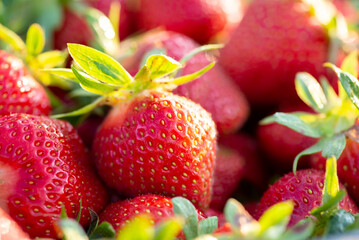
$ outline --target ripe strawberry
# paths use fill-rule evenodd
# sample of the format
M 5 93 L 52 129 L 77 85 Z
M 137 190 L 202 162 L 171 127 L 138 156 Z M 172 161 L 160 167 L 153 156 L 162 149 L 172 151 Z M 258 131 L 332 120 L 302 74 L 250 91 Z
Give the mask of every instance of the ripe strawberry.
M 249 108 L 246 100 L 241 92 L 233 82 L 224 72 L 219 66 L 214 66 L 211 70 L 196 80 L 180 86 L 175 89 L 174 93 L 184 96 L 198 103 L 209 112 L 210 112 L 219 132 L 224 133 L 234 132 L 244 124 L 248 116 Z M 167 55 L 178 61 L 187 54 L 199 46 L 199 45 L 189 38 L 181 34 L 163 31 L 145 35 L 137 44 L 138 48 L 135 55 L 123 63 L 124 67 L 132 74 L 137 72 L 142 59 L 149 50 L 156 48 L 160 48 L 165 50 Z M 188 74 L 197 71 L 212 62 L 205 53 L 200 53 L 189 60 L 182 70 L 182 74 Z M 122 46 L 126 50 L 129 46 L 123 43 Z
M 36 115 L 49 115 L 51 107 L 49 99 L 44 89 L 27 71 L 22 60 L 0 49 L 0 116 L 6 115 L 10 113 L 26 113 Z
M 7 240 L 30 240 L 29 236 L 21 230 L 21 229 L 15 221 L 5 212 L 0 207 L 0 239 Z
M 300 71 L 305 71 L 310 73 L 317 77 L 322 73 L 323 69 L 322 65 L 327 60 L 327 56 L 329 40 L 325 29 L 316 18 L 311 15 L 309 11 L 310 7 L 300 0 L 295 1 L 289 0 L 254 0 L 247 10 L 242 20 L 233 34 L 230 40 L 222 50 L 219 61 L 222 66 L 237 83 L 252 105 L 270 105 L 288 101 L 294 101 L 298 102 L 298 98 L 295 92 L 294 81 L 295 74 Z
M 309 216 L 309 212 L 314 208 L 320 206 L 322 202 L 322 197 L 324 184 L 325 174 L 324 172 L 312 169 L 304 169 L 296 172 L 296 175 L 292 172 L 282 177 L 267 190 L 262 197 L 257 207 L 255 217 L 258 219 L 266 209 L 275 204 L 287 200 L 294 200 L 294 208 L 289 225 L 290 227 L 307 216 Z M 341 208 L 354 214 L 359 212 L 358 208 L 350 197 L 347 194 L 339 204 Z M 345 187 L 341 185 L 341 189 Z
M 275 165 L 276 170 L 287 172 L 292 169 L 294 159 L 300 152 L 314 144 L 317 140 L 313 138 L 305 136 L 285 126 L 276 123 L 265 125 L 259 125 L 257 129 L 257 138 L 259 142 L 260 147 L 263 152 L 265 156 L 271 164 Z M 287 106 L 285 107 L 280 107 L 279 110 L 281 112 L 292 112 L 297 111 L 314 112 L 305 106 Z M 303 168 L 308 167 L 309 163 L 309 157 L 302 157 L 299 162 L 299 167 Z
M 166 218 L 174 216 L 173 208 L 173 204 L 170 198 L 158 195 L 150 194 L 138 196 L 132 199 L 128 199 L 123 201 L 119 201 L 111 204 L 106 207 L 99 216 L 101 222 L 106 221 L 110 223 L 114 227 L 116 232 L 120 229 L 133 218 L 139 215 L 150 214 L 150 216 L 155 223 L 156 224 L 166 219 Z M 197 210 L 198 218 L 200 220 L 204 219 L 204 215 Z
M 21 114 L 12 114 L 0 118 L 0 175 L 0 206 L 32 237 L 57 237 L 53 224 L 59 217 L 63 205 L 70 217 L 76 217 L 80 209 L 80 201 L 82 201 L 82 207 L 80 223 L 86 226 L 90 221 L 89 208 L 99 212 L 105 204 L 107 199 L 105 190 L 93 171 L 82 142 L 74 129 L 69 123 L 44 117 Z
M 236 189 L 237 186 L 242 179 L 244 174 L 245 160 L 235 151 L 231 149 L 219 146 L 216 158 L 216 164 L 214 169 L 213 180 L 213 192 L 210 207 L 215 209 L 222 210 L 226 202 Z
M 210 202 L 213 166 L 215 157 L 216 141 L 215 125 L 208 113 L 198 105 L 185 98 L 165 92 L 150 91 L 137 95 L 131 101 L 120 103 L 110 111 L 94 140 L 93 150 L 98 170 L 104 181 L 111 187 L 126 195 L 131 196 L 148 193 L 163 194 L 169 196 L 183 196 L 187 198 L 200 208 L 207 208 Z
M 77 43 L 82 44 L 89 45 L 94 38 L 94 36 L 89 26 L 84 17 L 80 15 L 68 7 L 63 7 L 63 19 L 61 24 L 54 33 L 53 42 L 53 47 L 56 49 L 63 49 L 67 47 L 67 43 Z
M 138 28 L 142 30 L 149 30 L 160 26 L 164 26 L 166 30 L 178 32 L 188 36 L 200 43 L 206 43 L 216 34 L 225 28 L 228 23 L 230 18 L 240 18 L 241 14 L 240 10 L 239 1 L 235 0 L 226 1 L 220 0 L 188 0 L 176 1 L 154 0 L 139 0 L 139 5 L 137 10 Z

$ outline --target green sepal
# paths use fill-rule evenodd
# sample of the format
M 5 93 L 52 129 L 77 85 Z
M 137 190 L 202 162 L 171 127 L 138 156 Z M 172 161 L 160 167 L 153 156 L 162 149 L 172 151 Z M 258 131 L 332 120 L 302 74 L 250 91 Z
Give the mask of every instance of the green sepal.
M 164 240 L 166 239 L 171 240 L 176 238 L 180 232 L 184 223 L 183 219 L 178 217 L 173 217 L 168 219 L 167 219 L 162 222 L 161 223 L 161 224 L 156 227 L 155 232 L 155 236 L 153 240 Z
M 173 79 L 169 80 L 168 82 L 169 84 L 180 85 L 187 83 L 201 76 L 207 72 L 214 67 L 215 63 L 216 62 L 213 62 L 208 65 L 200 70 L 195 72 L 194 73 L 183 76 Z
M 295 114 L 291 113 L 285 113 L 277 112 L 271 116 L 267 117 L 262 120 L 261 120 L 260 124 L 269 124 L 275 122 L 288 127 L 289 128 L 306 136 L 317 138 L 321 137 L 322 134 L 316 126 L 310 124 L 310 122 L 306 122 L 299 116 Z M 310 116 L 309 113 L 308 116 Z
M 284 233 L 289 222 L 295 204 L 291 201 L 285 201 L 276 204 L 267 209 L 263 214 L 258 221 L 260 228 L 259 236 L 263 237 L 267 239 L 276 239 Z
M 42 69 L 41 71 L 50 73 L 51 74 L 55 75 L 64 79 L 72 81 L 79 83 L 81 82 L 76 78 L 76 76 L 72 71 L 71 69 L 65 68 L 51 68 L 49 69 Z
M 204 45 L 196 48 L 188 53 L 184 56 L 183 56 L 179 62 L 183 65 L 189 60 L 195 56 L 196 55 L 202 52 L 206 52 L 208 51 L 220 49 L 224 47 L 224 44 L 207 44 L 209 45 Z
M 96 100 L 90 104 L 87 105 L 79 109 L 72 112 L 60 114 L 53 115 L 50 117 L 58 119 L 61 118 L 79 116 L 90 112 L 98 106 L 105 101 L 106 97 L 107 96 L 103 96 L 101 97 L 100 97 Z
M 332 68 L 337 75 L 342 86 L 352 102 L 359 110 L 359 82 L 357 78 L 349 73 L 342 71 L 341 69 L 330 63 L 326 63 L 325 66 Z
M 45 44 L 45 34 L 43 30 L 39 24 L 32 24 L 28 30 L 26 40 L 26 44 L 27 54 L 33 56 L 35 56 L 39 54 L 43 51 Z
M 66 51 L 52 50 L 54 51 L 49 51 L 42 53 L 38 54 L 36 57 L 36 59 L 43 68 L 51 68 L 59 66 L 61 66 L 65 63 L 67 56 L 68 55 Z
M 66 219 L 60 219 L 57 223 L 61 230 L 63 235 L 63 240 L 75 240 L 73 239 L 80 240 L 88 240 L 88 238 L 85 232 L 81 226 L 77 221 L 73 219 L 68 218 Z
M 345 232 L 355 221 L 355 218 L 353 214 L 344 210 L 345 209 L 339 209 L 339 210 L 329 217 L 328 221 L 325 227 L 325 235 L 333 234 L 337 233 L 341 233 Z
M 116 238 L 116 240 L 123 240 L 136 239 L 147 240 L 151 240 L 154 238 L 155 234 L 154 226 L 151 222 L 151 218 L 146 215 L 141 215 L 132 219 L 129 223 L 124 226 L 118 234 Z
M 337 135 L 327 139 L 326 143 L 323 147 L 322 154 L 322 156 L 326 158 L 330 158 L 333 156 L 337 159 L 339 158 L 344 149 L 346 145 L 346 139 L 344 133 Z
M 60 218 L 63 219 L 67 219 L 68 217 L 65 206 L 62 206 L 61 209 Z
M 82 212 L 82 207 L 83 209 L 82 202 L 82 197 L 79 202 L 79 209 L 78 213 L 76 217 L 76 221 L 79 222 L 80 222 L 80 220 Z
M 88 74 L 102 82 L 117 85 L 124 85 L 132 81 L 132 77 L 116 60 L 109 56 L 101 52 L 90 47 L 85 46 L 80 44 L 68 44 L 68 49 L 70 54 L 76 63 Z
M 331 198 L 324 204 L 323 204 L 319 207 L 314 209 L 310 212 L 311 214 L 312 215 L 318 218 L 320 218 L 324 215 L 323 213 L 334 208 L 336 208 L 340 201 L 345 197 L 346 193 L 344 190 L 340 190 L 335 196 Z
M 98 81 L 85 73 L 79 71 L 73 66 L 71 66 L 72 71 L 76 77 L 78 82 L 79 82 L 81 87 L 86 90 L 95 94 L 102 95 L 108 95 L 114 92 L 119 90 L 120 86 L 115 86 L 111 84 L 98 82 Z
M 349 54 L 349 55 L 345 57 L 340 67 L 343 71 L 349 73 L 354 76 L 358 76 L 359 75 L 358 70 L 358 63 L 359 65 L 358 56 L 358 51 L 354 51 Z M 346 92 L 341 84 L 338 84 L 339 91 L 339 95 L 342 100 L 345 101 L 349 100 L 348 96 Z
M 110 223 L 106 222 L 103 222 L 95 228 L 89 236 L 90 240 L 95 239 L 107 239 L 107 238 L 111 239 L 115 238 L 116 234 L 116 232 L 112 225 Z
M 328 103 L 327 108 L 327 110 L 330 110 L 340 105 L 341 103 L 340 97 L 338 97 L 338 96 L 333 88 L 325 77 L 321 77 L 320 82 L 324 93 Z
M 329 200 L 337 195 L 339 191 L 339 182 L 337 174 L 337 167 L 336 156 L 335 158 L 334 156 L 327 159 L 326 164 L 325 180 L 324 185 L 322 203 L 324 204 L 328 203 Z
M 150 72 L 150 79 L 157 79 L 165 76 L 177 70 L 182 67 L 182 65 L 174 59 L 164 55 L 152 55 L 150 56 L 149 56 L 144 67 L 147 67 Z
M 184 233 L 186 237 L 186 239 L 193 239 L 197 237 L 198 235 L 198 216 L 195 208 L 192 203 L 188 200 L 182 197 L 176 197 L 171 199 L 171 200 L 173 204 L 173 209 L 174 213 L 180 216 L 183 216 L 185 220 L 185 224 L 182 230 L 183 230 Z
M 141 82 L 148 82 L 150 81 L 150 77 L 151 73 L 148 67 L 147 66 L 143 66 L 137 73 L 134 78 L 136 80 L 134 81 Z
M 210 234 L 214 232 L 218 227 L 218 218 L 215 216 L 211 217 L 206 218 L 199 222 L 198 227 L 198 234 L 199 236 L 207 234 Z
M 312 218 L 307 218 L 300 221 L 296 224 L 285 231 L 278 239 L 279 240 L 288 240 L 286 239 L 295 240 L 303 240 L 310 239 L 308 238 L 312 235 L 315 225 Z
M 26 46 L 23 40 L 14 32 L 7 28 L 1 24 L 0 25 L 0 39 L 7 43 L 8 44 L 16 51 L 24 51 L 26 48 Z
M 146 53 L 143 57 L 141 61 L 140 65 L 141 69 L 146 63 L 149 57 L 153 55 L 166 55 L 167 51 L 163 48 L 153 48 L 151 49 L 147 52 Z
M 297 74 L 295 80 L 295 87 L 298 95 L 302 100 L 305 103 L 315 110 L 317 112 L 321 113 L 326 111 L 327 109 L 328 102 L 324 92 L 321 86 L 318 82 L 313 76 L 308 73 L 302 72 L 298 73 Z
M 118 50 L 119 46 L 119 42 L 117 36 L 116 38 L 116 33 L 112 24 L 109 18 L 100 11 L 96 9 L 88 7 L 84 12 L 84 15 L 88 24 L 91 28 L 95 36 L 94 41 L 91 45 L 96 46 L 96 48 L 101 50 L 108 54 L 113 54 Z
M 95 230 L 98 225 L 99 221 L 99 217 L 97 213 L 90 208 L 89 207 L 89 211 L 91 220 L 89 226 L 87 230 L 87 235 L 90 236 L 94 230 Z

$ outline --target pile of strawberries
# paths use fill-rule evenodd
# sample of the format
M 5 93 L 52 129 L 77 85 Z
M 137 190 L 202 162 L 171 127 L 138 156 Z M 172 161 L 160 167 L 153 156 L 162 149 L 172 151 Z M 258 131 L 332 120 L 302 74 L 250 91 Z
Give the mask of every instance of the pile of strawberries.
M 359 39 L 356 30 L 359 21 L 355 4 L 348 0 L 130 0 L 36 1 L 24 18 L 32 21 L 13 21 L 18 9 L 27 1 L 16 0 L 3 3 L 4 11 L 0 12 L 0 180 L 0 240 L 45 238 L 79 240 L 100 239 L 305 239 L 339 234 L 358 229 L 359 197 L 359 159 L 358 122 L 359 112 L 358 47 Z

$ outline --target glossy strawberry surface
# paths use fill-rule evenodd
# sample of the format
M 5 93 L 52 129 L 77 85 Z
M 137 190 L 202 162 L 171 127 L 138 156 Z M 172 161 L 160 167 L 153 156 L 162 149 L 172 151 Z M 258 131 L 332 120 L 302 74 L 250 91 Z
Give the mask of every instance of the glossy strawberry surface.
M 32 237 L 57 237 L 53 224 L 58 218 L 63 205 L 70 217 L 76 217 L 80 208 L 80 200 L 82 203 L 82 207 L 80 223 L 86 226 L 90 221 L 89 208 L 98 211 L 103 208 L 107 200 L 106 191 L 94 173 L 82 142 L 74 129 L 69 123 L 44 117 L 34 116 L 23 114 L 13 114 L 0 118 L 0 206 Z
M 185 98 L 165 92 L 146 92 L 135 97 L 132 101 L 118 104 L 108 115 L 95 138 L 93 150 L 98 170 L 104 181 L 111 187 L 128 196 L 150 193 L 161 194 L 171 197 L 176 196 L 182 196 L 187 198 L 200 208 L 207 208 L 210 201 L 213 169 L 214 165 L 216 145 L 216 134 L 215 125 L 210 116 L 202 107 Z
M 27 71 L 22 60 L 0 49 L 0 116 L 2 116 L 11 113 L 26 113 L 36 115 L 47 115 L 50 113 L 51 107 L 49 99 L 44 89 Z
M 296 175 L 292 172 L 284 176 L 277 181 L 265 192 L 257 206 L 255 217 L 258 219 L 263 213 L 267 209 L 271 206 L 277 203 L 288 200 L 293 200 L 294 204 L 294 209 L 289 224 L 290 227 L 307 216 L 309 216 L 312 209 L 320 206 L 322 202 L 322 193 L 324 186 L 325 172 L 313 169 L 304 169 L 296 172 Z M 347 194 L 339 204 L 341 208 L 354 214 L 359 212 L 358 208 L 350 197 Z M 340 188 L 345 188 L 342 184 Z
M 274 105 L 283 102 L 293 101 L 298 102 L 298 98 L 294 86 L 294 78 L 296 73 L 300 71 L 309 72 L 317 78 L 323 71 L 323 64 L 327 59 L 329 40 L 325 29 L 316 18 L 311 15 L 309 11 L 310 8 L 302 0 L 254 0 L 247 10 L 242 20 L 233 34 L 230 40 L 222 50 L 219 61 L 222 66 L 237 83 L 252 105 Z

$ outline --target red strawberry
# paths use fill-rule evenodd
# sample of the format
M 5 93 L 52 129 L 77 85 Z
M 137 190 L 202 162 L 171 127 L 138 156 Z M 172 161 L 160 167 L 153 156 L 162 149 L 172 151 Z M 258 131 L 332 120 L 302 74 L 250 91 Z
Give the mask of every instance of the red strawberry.
M 123 201 L 119 201 L 111 204 L 106 207 L 99 217 L 101 222 L 106 221 L 110 223 L 114 227 L 116 232 L 120 229 L 133 218 L 139 215 L 146 214 L 150 214 L 150 216 L 155 223 L 156 224 L 166 219 L 166 218 L 174 216 L 173 205 L 170 198 L 158 195 L 148 194 L 150 195 L 144 195 L 138 196 L 132 199 L 128 199 Z M 204 218 L 203 214 L 197 210 L 199 220 L 205 219 Z
M 210 201 L 211 191 L 213 166 L 215 157 L 216 141 L 215 125 L 208 113 L 198 105 L 185 98 L 165 92 L 150 91 L 138 95 L 130 101 L 121 103 L 112 109 L 95 137 L 93 150 L 99 173 L 107 184 L 121 193 L 130 196 L 149 193 L 162 194 L 169 196 L 184 196 L 194 203 L 197 207 L 204 208 L 208 207 Z
M 128 36 L 131 32 L 131 24 L 132 22 L 131 15 L 128 9 L 128 1 L 124 0 L 86 0 L 91 6 L 101 11 L 108 16 L 110 9 L 112 3 L 116 2 L 120 3 L 120 11 L 119 15 L 120 19 L 119 28 L 119 35 L 120 39 L 123 39 Z
M 0 208 L 0 239 L 7 240 L 30 240 L 29 236 L 21 230 L 21 229 L 15 221 L 5 212 Z
M 315 17 L 309 11 L 310 7 L 300 0 L 295 1 L 291 0 L 254 0 L 246 12 L 242 20 L 233 34 L 230 40 L 222 50 L 219 62 L 229 74 L 238 84 L 252 105 L 266 105 L 277 104 L 281 102 L 292 101 L 298 102 L 299 98 L 295 92 L 294 83 L 295 74 L 299 71 L 306 71 L 317 77 L 322 73 L 323 69 L 322 64 L 327 60 L 327 56 L 329 40 L 325 29 Z
M 38 83 L 35 80 L 27 71 L 22 60 L 1 50 L 0 51 L 0 116 L 6 115 L 10 113 L 26 113 L 36 115 L 47 115 L 50 113 L 51 107 L 48 97 L 43 87 Z
M 324 185 L 325 174 L 324 172 L 312 169 L 304 169 L 296 172 L 296 175 L 292 172 L 282 177 L 267 190 L 262 197 L 259 204 L 258 204 L 255 216 L 258 219 L 266 209 L 275 204 L 283 201 L 290 200 L 294 200 L 294 209 L 289 224 L 290 227 L 307 216 L 312 209 L 320 206 L 322 202 L 322 193 Z M 339 204 L 341 208 L 354 214 L 359 212 L 359 209 L 347 194 Z M 344 188 L 342 184 L 340 188 Z
M 223 212 L 217 210 L 212 208 L 210 208 L 206 210 L 205 213 L 207 217 L 216 216 L 218 220 L 218 227 L 222 227 L 224 224 L 225 226 L 226 220 Z
M 80 201 L 82 201 L 82 210 L 80 224 L 87 225 L 90 221 L 89 208 L 99 212 L 105 204 L 107 199 L 105 190 L 93 171 L 82 142 L 74 129 L 69 123 L 44 117 L 34 116 L 23 114 L 12 114 L 0 118 L 0 175 L 0 206 L 32 237 L 57 237 L 53 224 L 59 217 L 63 205 L 70 217 L 76 217 L 80 208 Z
M 293 162 L 296 156 L 302 151 L 313 145 L 317 140 L 313 138 L 305 136 L 285 126 L 275 123 L 266 125 L 259 125 L 257 131 L 257 136 L 261 149 L 271 164 L 275 165 L 276 170 L 287 172 L 291 170 L 293 165 Z M 279 110 L 281 112 L 289 112 L 300 111 L 313 112 L 311 109 L 311 111 L 305 106 L 289 106 L 285 107 L 280 107 Z M 299 166 L 303 168 L 307 167 L 309 165 L 307 157 L 302 157 L 299 162 Z
M 241 92 L 233 82 L 224 72 L 219 66 L 214 66 L 211 70 L 196 80 L 180 86 L 173 92 L 175 93 L 184 96 L 198 103 L 209 112 L 210 112 L 219 132 L 224 133 L 233 132 L 242 126 L 248 117 L 249 108 L 246 100 Z M 161 48 L 166 50 L 166 54 L 176 60 L 179 60 L 191 51 L 200 46 L 189 38 L 181 34 L 170 32 L 166 32 L 162 31 L 145 35 L 138 43 L 138 48 L 135 55 L 130 59 L 128 59 L 123 63 L 125 67 L 132 74 L 137 72 L 142 59 L 146 52 L 154 48 Z M 183 75 L 195 72 L 208 65 L 211 61 L 206 54 L 200 53 L 189 60 L 185 66 L 181 71 Z M 122 44 L 124 49 L 128 48 L 127 44 Z
M 236 189 L 237 186 L 242 179 L 244 174 L 245 160 L 234 150 L 223 147 L 219 147 L 217 153 L 216 160 L 216 164 L 214 169 L 213 180 L 213 192 L 210 207 L 215 209 L 222 210 L 226 202 Z
M 155 0 L 139 0 L 138 13 L 138 27 L 142 30 L 147 30 L 161 26 L 170 31 L 174 31 L 188 36 L 200 43 L 206 43 L 216 34 L 226 27 L 227 23 L 232 20 L 228 18 L 240 18 L 241 14 L 238 0 L 222 1 L 224 0 L 185 0 L 177 1 Z
M 77 13 L 73 10 L 67 7 L 63 7 L 63 19 L 61 24 L 54 33 L 53 42 L 55 49 L 63 49 L 67 47 L 67 43 L 77 43 L 82 44 L 89 45 L 94 38 L 93 34 L 89 26 L 84 17 Z

